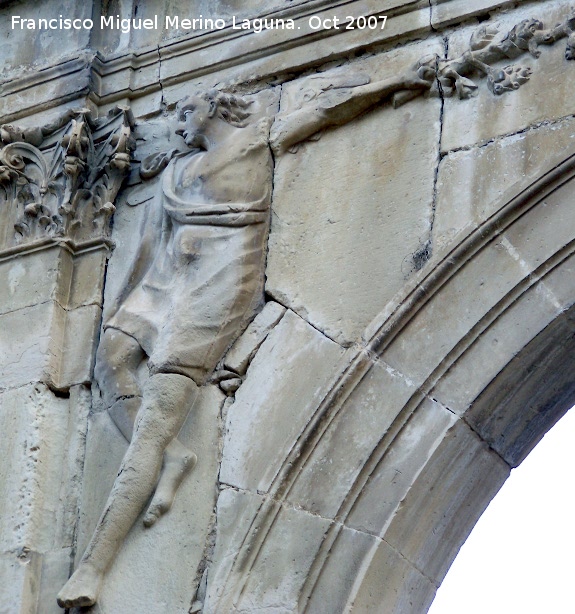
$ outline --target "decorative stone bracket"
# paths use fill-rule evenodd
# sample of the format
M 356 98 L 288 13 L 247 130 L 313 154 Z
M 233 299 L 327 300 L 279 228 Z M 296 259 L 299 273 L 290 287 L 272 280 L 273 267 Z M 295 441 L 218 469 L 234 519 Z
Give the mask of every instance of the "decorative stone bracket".
M 134 122 L 131 112 L 126 108 L 115 107 L 105 118 L 95 120 L 88 109 L 70 110 L 50 125 L 23 129 L 9 125 L 0 126 L 0 250 L 16 247 L 43 240 L 60 238 L 70 240 L 76 245 L 96 239 L 108 239 L 110 218 L 115 209 L 113 202 L 131 164 L 131 154 L 136 147 L 132 133 Z

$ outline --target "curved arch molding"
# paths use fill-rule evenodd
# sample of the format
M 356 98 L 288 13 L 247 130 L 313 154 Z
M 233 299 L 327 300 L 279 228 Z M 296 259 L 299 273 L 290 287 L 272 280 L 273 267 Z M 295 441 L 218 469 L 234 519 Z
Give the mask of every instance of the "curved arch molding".
M 251 612 L 255 606 L 281 612 L 375 611 L 404 613 L 425 611 L 459 549 L 482 512 L 508 476 L 546 432 L 567 410 L 574 398 L 575 213 L 573 187 L 575 156 L 570 156 L 528 184 L 516 185 L 503 198 L 497 212 L 468 235 L 458 237 L 413 281 L 392 308 L 381 313 L 364 332 L 364 341 L 346 350 L 327 340 L 289 310 L 259 351 L 228 415 L 228 428 L 220 477 L 224 486 L 218 502 L 218 528 L 214 564 L 209 573 L 205 611 Z M 287 365 L 275 387 L 266 384 L 265 371 L 275 368 L 273 356 L 283 351 L 297 357 L 300 367 Z M 289 329 L 289 347 L 277 348 L 284 328 Z M 261 403 L 252 403 L 250 390 L 257 382 Z M 274 403 L 275 426 L 271 428 L 269 406 Z M 311 399 L 297 393 L 314 389 Z M 289 387 L 291 406 L 287 402 L 283 387 Z

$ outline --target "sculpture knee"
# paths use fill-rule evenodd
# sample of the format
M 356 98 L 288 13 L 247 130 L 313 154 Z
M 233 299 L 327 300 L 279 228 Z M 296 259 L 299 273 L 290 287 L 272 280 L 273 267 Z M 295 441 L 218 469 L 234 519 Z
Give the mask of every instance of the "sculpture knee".
M 136 426 L 136 431 L 139 440 L 146 439 L 150 446 L 158 446 L 161 450 L 177 435 L 198 394 L 199 388 L 191 378 L 177 374 L 160 373 L 150 377 L 146 384 L 143 396 L 142 406 Z
M 94 375 L 102 393 L 109 405 L 119 398 L 131 396 L 140 396 L 141 393 L 137 378 L 137 369 L 143 357 L 143 352 L 138 343 L 133 338 L 119 330 L 111 328 L 105 330 L 97 351 Z

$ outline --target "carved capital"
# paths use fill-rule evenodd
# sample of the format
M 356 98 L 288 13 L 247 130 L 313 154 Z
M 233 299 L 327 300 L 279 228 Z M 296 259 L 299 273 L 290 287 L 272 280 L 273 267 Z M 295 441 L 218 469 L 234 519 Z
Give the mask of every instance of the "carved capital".
M 115 209 L 113 202 L 124 179 L 129 172 L 135 143 L 132 133 L 134 122 L 129 110 L 116 107 L 104 118 L 94 120 L 87 109 L 69 111 L 55 122 L 47 126 L 23 129 L 8 125 L 0 126 L 0 228 L 4 229 L 0 237 L 0 250 L 52 238 L 69 240 L 76 244 L 97 239 L 105 240 L 109 237 L 111 217 Z

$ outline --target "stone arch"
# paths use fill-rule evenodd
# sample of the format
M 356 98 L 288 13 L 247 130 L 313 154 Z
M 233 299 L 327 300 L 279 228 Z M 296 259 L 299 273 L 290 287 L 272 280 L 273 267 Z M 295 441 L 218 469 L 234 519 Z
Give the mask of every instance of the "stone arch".
M 508 476 L 575 400 L 574 358 L 575 338 L 575 210 L 572 196 L 575 161 L 573 154 L 532 179 L 518 183 L 503 196 L 498 212 L 470 232 L 460 234 L 366 330 L 362 342 L 347 351 L 314 412 L 272 480 L 268 496 L 244 524 L 233 567 L 227 571 L 217 599 L 206 610 L 249 611 L 250 596 L 258 591 L 254 578 L 264 566 L 269 569 L 283 557 L 286 509 L 297 509 L 325 522 L 325 532 L 301 543 L 311 553 L 286 585 L 278 579 L 277 597 L 289 612 L 289 597 L 300 612 L 375 611 L 404 613 L 426 611 L 452 561 L 482 512 Z M 271 603 L 276 588 L 267 591 Z

